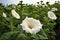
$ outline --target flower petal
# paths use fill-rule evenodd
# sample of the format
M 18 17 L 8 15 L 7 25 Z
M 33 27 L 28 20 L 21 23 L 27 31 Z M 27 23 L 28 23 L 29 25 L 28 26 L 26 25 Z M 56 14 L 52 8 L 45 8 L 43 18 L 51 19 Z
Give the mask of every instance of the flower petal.
M 18 19 L 20 19 L 20 17 L 18 13 L 14 10 L 11 11 L 13 16 L 14 17 Z
M 58 11 L 58 9 L 56 8 L 52 8 L 51 11 Z
M 8 16 L 3 12 L 3 16 L 6 17 Z
M 56 20 L 57 18 L 55 14 L 53 13 L 55 12 L 49 11 L 48 12 L 48 16 L 51 20 L 52 19 Z

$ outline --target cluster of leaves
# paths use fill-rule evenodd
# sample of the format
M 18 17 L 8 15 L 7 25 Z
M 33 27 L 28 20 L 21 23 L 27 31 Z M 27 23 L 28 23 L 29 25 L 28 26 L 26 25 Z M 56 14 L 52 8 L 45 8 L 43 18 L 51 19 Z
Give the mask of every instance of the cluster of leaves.
M 32 5 L 23 4 L 21 0 L 20 3 L 18 5 L 14 5 L 14 4 L 8 5 L 8 6 L 4 6 L 4 5 L 0 4 L 0 40 L 55 40 L 55 32 L 54 29 L 56 25 L 56 22 L 55 21 L 48 18 L 47 13 L 48 11 L 51 10 L 52 7 L 55 7 L 58 8 L 58 11 L 55 12 L 58 18 L 58 19 L 56 20 L 58 24 L 60 25 L 60 21 L 59 20 L 60 20 L 59 16 L 60 17 L 60 14 L 59 13 L 60 13 L 59 9 L 60 10 L 59 7 L 60 7 L 60 4 L 56 3 L 52 5 L 49 4 L 49 2 L 46 3 L 46 5 L 45 4 L 42 4 L 42 1 L 41 1 L 41 5 L 39 4 L 39 2 L 37 2 L 38 3 L 38 5 L 36 6 L 32 4 Z M 43 27 L 40 32 L 37 33 L 37 34 L 29 34 L 29 33 L 27 33 L 26 32 L 22 30 L 22 28 L 21 26 L 20 23 L 22 23 L 23 20 L 27 15 L 28 17 L 32 17 L 36 19 L 40 20 L 43 25 Z M 17 13 L 20 15 L 21 18 L 19 19 L 14 18 L 11 14 L 11 11 L 12 9 L 15 9 Z M 5 12 L 7 15 L 6 19 L 5 17 L 3 17 L 3 12 Z M 45 5 L 44 8 L 43 5 Z M 47 6 L 46 5 L 47 5 Z M 59 21 L 59 22 L 58 22 Z

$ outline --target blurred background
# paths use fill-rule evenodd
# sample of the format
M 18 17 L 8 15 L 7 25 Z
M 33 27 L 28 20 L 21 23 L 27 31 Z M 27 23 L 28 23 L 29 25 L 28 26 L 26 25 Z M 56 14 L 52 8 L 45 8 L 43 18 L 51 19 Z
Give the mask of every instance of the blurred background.
M 43 1 L 44 3 L 49 2 L 51 3 L 49 4 L 54 4 L 55 2 L 56 1 L 60 1 L 60 0 L 26 0 L 22 0 L 25 5 L 26 4 L 32 4 L 36 5 L 38 3 L 36 2 Z M 20 0 L 0 0 L 0 3 L 3 3 L 4 5 L 15 4 L 17 5 L 19 2 L 20 1 L 22 1 Z

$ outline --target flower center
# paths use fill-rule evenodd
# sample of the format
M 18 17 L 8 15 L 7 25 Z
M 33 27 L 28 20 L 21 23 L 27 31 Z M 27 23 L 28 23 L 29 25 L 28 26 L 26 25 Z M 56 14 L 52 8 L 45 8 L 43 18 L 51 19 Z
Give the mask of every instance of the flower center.
M 27 26 L 31 29 L 35 27 L 34 26 L 30 24 L 30 25 Z
M 49 16 L 53 17 L 55 15 L 52 14 Z

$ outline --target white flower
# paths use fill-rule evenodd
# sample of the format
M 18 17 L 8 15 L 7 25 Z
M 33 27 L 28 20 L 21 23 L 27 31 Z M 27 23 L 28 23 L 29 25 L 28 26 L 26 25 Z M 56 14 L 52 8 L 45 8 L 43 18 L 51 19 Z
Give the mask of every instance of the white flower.
M 11 11 L 13 16 L 14 17 L 18 19 L 20 19 L 20 17 L 18 13 L 14 10 Z
M 3 12 L 3 16 L 6 17 L 7 17 L 6 13 Z
M 52 8 L 51 11 L 58 11 L 58 9 L 56 8 Z
M 42 30 L 42 25 L 39 20 L 38 20 L 31 18 L 26 17 L 23 21 L 21 25 L 23 30 L 24 30 L 28 33 L 35 34 L 40 31 L 41 28 Z
M 43 9 L 46 5 L 42 5 Z
M 41 6 L 44 7 L 42 8 L 49 6 L 45 4 Z
M 55 12 L 49 11 L 48 12 L 48 17 L 51 19 L 56 20 L 57 18 L 55 14 L 53 13 Z
M 58 1 L 55 1 L 55 3 L 58 3 Z

